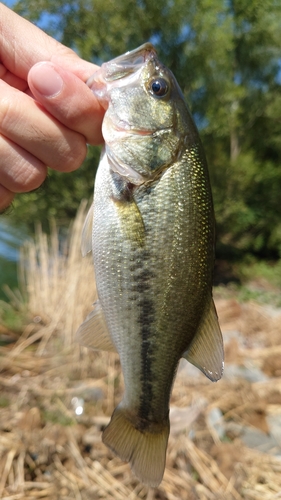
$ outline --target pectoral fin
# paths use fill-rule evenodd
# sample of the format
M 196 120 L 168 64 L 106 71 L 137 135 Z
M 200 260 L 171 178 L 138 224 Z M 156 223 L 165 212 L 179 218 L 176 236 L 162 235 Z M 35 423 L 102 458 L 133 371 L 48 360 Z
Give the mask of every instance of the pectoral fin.
M 209 308 L 206 311 L 204 315 L 195 337 L 189 349 L 184 353 L 183 357 L 202 371 L 210 380 L 215 381 L 219 380 L 222 376 L 224 364 L 224 356 L 223 341 L 221 332 L 213 299 L 211 299 Z
M 116 349 L 113 343 L 108 330 L 101 305 L 100 305 L 99 301 L 96 301 L 94 309 L 80 326 L 76 334 L 76 338 L 80 345 L 91 348 L 95 350 L 100 350 L 116 352 Z
M 142 216 L 136 203 L 134 199 L 122 201 L 114 199 L 115 207 L 118 213 L 118 218 L 120 222 L 124 236 L 133 243 L 135 243 L 139 246 L 144 246 L 145 242 L 145 228 Z
M 82 232 L 82 237 L 81 248 L 82 256 L 85 257 L 88 253 L 92 251 L 92 235 L 93 215 L 93 204 L 92 204 L 89 210 L 85 220 Z

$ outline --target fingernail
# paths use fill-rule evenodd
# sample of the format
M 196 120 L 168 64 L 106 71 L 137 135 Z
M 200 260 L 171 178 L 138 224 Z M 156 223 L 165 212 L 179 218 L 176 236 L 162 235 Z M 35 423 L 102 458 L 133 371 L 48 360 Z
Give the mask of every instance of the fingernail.
M 33 87 L 42 95 L 46 97 L 53 97 L 59 94 L 62 89 L 64 81 L 61 77 L 56 71 L 51 63 L 47 62 L 40 62 L 33 66 L 30 71 L 29 76 L 29 80 Z

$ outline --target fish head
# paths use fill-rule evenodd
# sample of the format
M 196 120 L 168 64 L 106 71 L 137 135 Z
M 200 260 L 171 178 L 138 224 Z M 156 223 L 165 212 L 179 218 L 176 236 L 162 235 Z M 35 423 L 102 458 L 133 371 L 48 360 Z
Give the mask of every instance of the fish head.
M 106 110 L 102 128 L 108 160 L 112 170 L 118 173 L 132 184 L 139 185 L 156 178 L 180 156 L 186 139 L 186 114 L 181 111 L 186 108 L 181 91 L 172 72 L 160 62 L 153 45 L 147 43 L 138 48 L 103 64 L 99 70 L 93 74 L 87 83 Z

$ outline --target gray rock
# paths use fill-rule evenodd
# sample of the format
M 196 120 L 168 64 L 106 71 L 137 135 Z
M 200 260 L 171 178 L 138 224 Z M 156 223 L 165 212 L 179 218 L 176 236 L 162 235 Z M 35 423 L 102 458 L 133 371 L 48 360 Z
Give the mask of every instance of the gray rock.
M 269 425 L 272 423 L 270 418 L 267 418 L 268 423 L 270 428 L 270 434 L 267 434 L 258 429 L 254 427 L 247 426 L 234 422 L 225 422 L 225 428 L 227 435 L 233 438 L 238 438 L 248 447 L 254 449 L 277 456 L 281 456 L 281 423 L 275 422 L 276 427 Z M 277 440 L 277 435 L 279 436 Z
M 250 365 L 246 366 L 242 366 L 234 364 L 226 364 L 225 367 L 223 377 L 228 380 L 232 380 L 236 378 L 241 378 L 248 381 L 252 383 L 257 382 L 262 382 L 268 380 L 268 377 L 258 368 L 254 366 Z
M 213 429 L 218 436 L 221 441 L 225 435 L 225 427 L 224 422 L 223 415 L 220 409 L 215 407 L 208 412 L 207 417 L 207 423 L 209 427 Z
M 267 418 L 267 422 L 270 430 L 270 434 L 273 438 L 275 441 L 275 445 L 279 448 L 279 452 L 278 455 L 280 455 L 281 453 L 281 415 L 275 414 L 277 415 L 268 415 Z
M 260 451 L 269 453 L 274 455 L 278 455 L 281 453 L 281 449 L 278 445 L 275 438 L 271 435 L 266 434 L 258 429 L 249 427 L 245 427 L 241 436 L 241 438 L 245 445 L 251 448 L 257 449 Z
M 170 411 L 170 425 L 171 423 L 170 431 L 172 435 L 176 435 L 188 429 L 189 430 L 194 422 L 200 414 L 206 407 L 208 405 L 208 401 L 204 398 L 200 397 L 196 402 L 196 403 L 188 407 L 184 408 L 177 407 L 175 406 L 171 406 Z

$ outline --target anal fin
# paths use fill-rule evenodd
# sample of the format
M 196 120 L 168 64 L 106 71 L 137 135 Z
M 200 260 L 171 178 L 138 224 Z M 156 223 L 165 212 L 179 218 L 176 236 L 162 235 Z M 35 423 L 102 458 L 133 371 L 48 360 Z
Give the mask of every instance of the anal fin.
M 204 314 L 195 337 L 189 349 L 184 353 L 183 357 L 202 371 L 210 380 L 215 381 L 219 380 L 222 376 L 224 365 L 224 357 L 223 340 L 213 299 L 211 298 L 210 303 Z
M 108 351 L 117 352 L 115 347 L 113 343 L 109 332 L 107 326 L 102 308 L 98 300 L 94 305 L 94 310 L 89 314 L 85 320 L 78 329 L 76 334 L 76 338 L 80 345 L 91 348 L 95 350 L 101 350 Z

